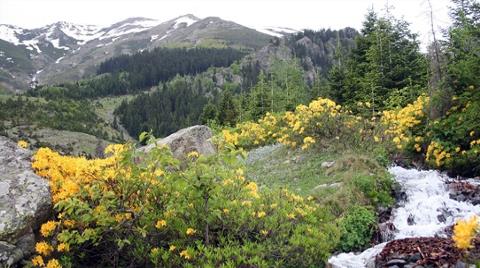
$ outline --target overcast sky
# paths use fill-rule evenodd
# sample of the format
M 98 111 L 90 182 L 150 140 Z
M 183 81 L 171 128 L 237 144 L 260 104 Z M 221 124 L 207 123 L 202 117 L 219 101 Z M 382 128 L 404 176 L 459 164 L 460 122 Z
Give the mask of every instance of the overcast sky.
M 412 30 L 422 35 L 421 39 L 424 43 L 429 41 L 429 22 L 427 14 L 428 0 L 261 0 L 0 0 L 0 24 L 11 24 L 27 28 L 35 28 L 61 20 L 82 24 L 93 24 L 105 26 L 126 18 L 139 16 L 157 19 L 164 21 L 181 15 L 190 13 L 202 18 L 210 16 L 216 16 L 252 27 L 279 26 L 300 29 L 308 28 L 313 29 L 329 28 L 336 29 L 350 26 L 359 29 L 368 8 L 373 6 L 376 11 L 384 12 L 386 3 L 394 7 L 391 13 L 398 17 L 402 17 L 412 24 Z M 431 0 L 435 16 L 435 21 L 438 27 L 444 27 L 449 24 L 448 12 L 449 0 Z

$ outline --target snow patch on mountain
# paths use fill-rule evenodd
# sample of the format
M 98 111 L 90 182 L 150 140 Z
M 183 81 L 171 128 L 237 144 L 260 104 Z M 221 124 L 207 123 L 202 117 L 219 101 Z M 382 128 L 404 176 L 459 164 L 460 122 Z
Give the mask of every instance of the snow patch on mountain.
M 175 29 L 177 29 L 178 28 L 180 24 L 185 23 L 186 25 L 186 27 L 188 27 L 194 23 L 198 21 L 199 21 L 199 19 L 191 15 L 187 15 L 185 16 L 180 17 L 176 19 L 175 18 L 175 23 L 173 27 Z
M 64 22 L 61 26 L 60 30 L 68 36 L 79 41 L 78 44 L 82 45 L 92 40 L 99 38 L 103 33 L 104 32 L 100 32 L 101 28 L 101 27 L 93 25 L 78 25 L 70 23 Z
M 63 57 L 59 57 L 55 62 L 56 64 L 60 63 L 60 61 L 66 56 L 61 56 Z
M 58 39 L 49 40 L 50 42 L 55 48 L 60 49 L 66 50 L 70 50 L 70 48 L 69 47 L 61 46 L 60 43 L 60 39 L 56 38 Z
M 100 30 L 105 32 L 99 37 L 100 40 L 117 37 L 123 35 L 132 33 L 141 32 L 149 29 L 160 24 L 160 22 L 156 20 L 143 18 L 139 18 L 131 22 L 127 22 L 120 25 L 119 26 L 112 29 L 104 29 Z
M 257 31 L 273 36 L 278 37 L 282 37 L 286 35 L 295 33 L 300 31 L 291 28 L 283 27 L 264 27 L 262 28 L 256 28 Z
M 42 51 L 40 49 L 38 45 L 39 41 L 38 39 L 33 39 L 31 40 L 25 40 L 22 42 L 26 47 L 27 49 L 32 50 L 34 49 L 38 52 L 36 53 L 41 53 Z
M 1 39 L 14 44 L 15 45 L 19 45 L 20 43 L 19 38 L 18 40 L 17 34 L 21 33 L 23 30 L 20 28 L 14 26 L 8 25 L 2 25 L 4 24 L 0 25 L 0 39 Z

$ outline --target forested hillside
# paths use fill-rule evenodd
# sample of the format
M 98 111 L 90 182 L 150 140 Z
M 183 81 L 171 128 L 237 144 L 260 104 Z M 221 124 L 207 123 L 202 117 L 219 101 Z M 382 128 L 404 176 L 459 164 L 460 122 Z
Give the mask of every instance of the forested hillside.
M 160 82 L 164 82 L 172 78 L 176 75 L 181 75 L 196 74 L 206 70 L 210 67 L 214 66 L 219 67 L 224 66 L 228 66 L 235 61 L 243 57 L 246 54 L 235 49 L 225 48 L 218 49 L 214 48 L 194 48 L 190 49 L 180 48 L 158 48 L 152 51 L 146 51 L 130 56 L 126 55 L 110 59 L 100 65 L 98 73 L 102 75 L 92 79 L 83 80 L 73 83 L 60 84 L 56 86 L 48 86 L 40 87 L 28 93 L 33 96 L 39 96 L 49 98 L 65 98 L 80 99 L 136 93 L 156 85 Z
M 306 30 L 300 33 L 288 36 L 286 40 L 272 39 L 270 44 L 257 52 L 251 54 L 227 68 L 213 68 L 194 77 L 190 76 L 181 78 L 177 77 L 170 83 L 159 84 L 157 91 L 149 95 L 142 95 L 128 103 L 123 103 L 116 112 L 122 123 L 134 137 L 143 131 L 153 130 L 154 135 L 166 135 L 190 124 L 216 122 L 222 125 L 232 125 L 240 121 L 251 119 L 257 119 L 266 112 L 280 112 L 294 108 L 297 104 L 304 103 L 322 94 L 326 89 L 326 75 L 336 60 L 336 54 L 341 53 L 349 54 L 351 50 L 355 45 L 354 38 L 358 33 L 350 28 L 336 31 L 328 30 L 312 31 Z M 176 121 L 164 120 L 167 118 L 176 118 Z M 183 94 L 171 94 L 176 90 Z M 167 114 L 156 113 L 160 109 Z M 139 114 L 131 114 L 138 109 Z M 171 103 L 186 104 L 177 106 Z M 136 61 L 133 56 L 131 60 Z

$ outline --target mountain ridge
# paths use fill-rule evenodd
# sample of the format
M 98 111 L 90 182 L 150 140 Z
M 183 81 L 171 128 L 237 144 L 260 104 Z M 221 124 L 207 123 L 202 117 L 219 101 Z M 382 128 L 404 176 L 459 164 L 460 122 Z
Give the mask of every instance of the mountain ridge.
M 267 44 L 272 37 L 280 37 L 296 30 L 276 31 L 272 30 L 266 31 L 250 28 L 234 22 L 211 16 L 202 19 L 192 14 L 185 14 L 163 22 L 155 19 L 140 17 L 128 18 L 104 27 L 93 25 L 71 23 L 66 21 L 60 21 L 36 28 L 29 29 L 7 24 L 0 24 L 0 40 L 6 43 L 0 42 L 0 86 L 12 92 L 21 92 L 38 84 L 47 84 L 77 80 L 93 74 L 95 67 L 102 61 L 116 55 L 132 53 L 161 46 L 184 46 L 188 47 L 203 46 L 235 47 L 244 49 L 257 50 Z M 289 29 L 279 27 L 277 29 Z

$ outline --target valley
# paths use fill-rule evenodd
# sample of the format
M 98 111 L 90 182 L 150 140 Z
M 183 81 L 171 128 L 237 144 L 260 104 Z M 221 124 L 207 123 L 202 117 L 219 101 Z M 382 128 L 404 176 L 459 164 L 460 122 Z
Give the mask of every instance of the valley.
M 62 21 L 31 29 L 0 23 L 0 267 L 320 267 L 347 268 L 480 267 L 480 55 L 480 4 L 475 0 L 452 0 L 449 7 L 451 23 L 438 41 L 434 30 L 426 50 L 409 22 L 390 13 L 390 8 L 364 10 L 361 27 L 352 27 L 296 30 L 288 27 L 250 27 L 214 16 L 198 17 L 190 13 L 165 21 L 136 16 L 105 26 L 76 24 Z

